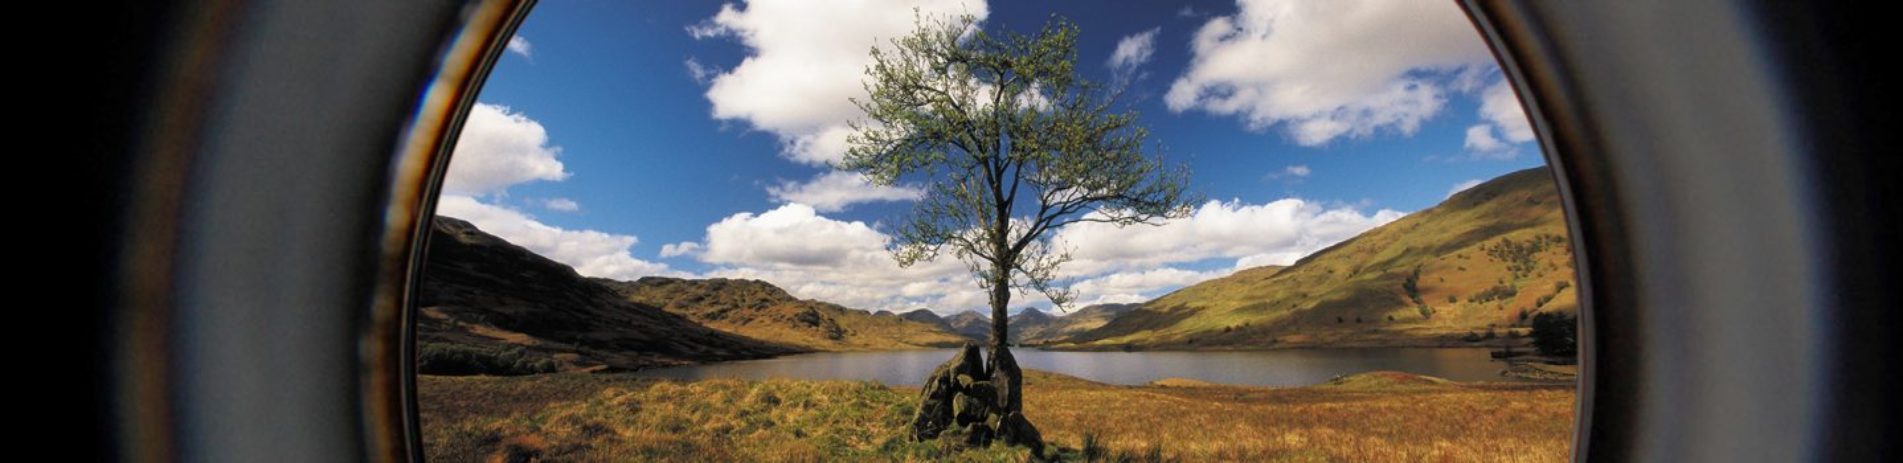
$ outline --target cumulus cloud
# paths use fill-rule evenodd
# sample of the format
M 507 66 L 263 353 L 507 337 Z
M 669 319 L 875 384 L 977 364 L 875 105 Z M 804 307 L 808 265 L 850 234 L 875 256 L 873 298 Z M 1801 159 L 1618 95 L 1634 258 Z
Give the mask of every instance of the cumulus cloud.
M 504 194 L 508 186 L 537 180 L 560 181 L 571 175 L 557 158 L 560 148 L 550 145 L 547 131 L 540 123 L 500 105 L 477 103 L 472 109 L 454 149 L 443 190 L 443 194 L 472 195 Z
M 579 203 L 571 199 L 565 198 L 554 198 L 543 201 L 543 206 L 547 209 L 556 211 L 569 212 L 574 212 L 579 211 L 580 207 Z
M 1120 80 L 1128 81 L 1134 74 L 1136 69 L 1151 59 L 1154 53 L 1156 39 L 1160 27 L 1121 38 L 1109 59 L 1107 65 Z
M 1512 146 L 1494 135 L 1494 126 L 1489 124 L 1477 124 L 1467 128 L 1464 146 L 1468 150 L 1477 154 L 1490 153 L 1497 153 L 1508 150 Z
M 506 46 L 507 51 L 521 56 L 525 58 L 530 58 L 532 53 L 532 45 L 528 40 L 518 35 L 511 37 Z
M 831 171 L 805 182 L 785 181 L 767 188 L 770 197 L 777 202 L 806 204 L 822 212 L 838 212 L 853 204 L 884 201 L 906 201 L 919 199 L 924 193 L 921 188 L 903 185 L 889 186 L 872 185 L 862 174 L 845 171 Z
M 892 238 L 863 222 L 832 219 L 804 204 L 790 203 L 762 213 L 742 212 L 727 217 L 707 227 L 704 242 L 671 244 L 674 253 L 692 252 L 698 260 L 717 266 L 705 276 L 761 279 L 780 286 L 798 297 L 819 299 L 865 309 L 904 309 L 926 307 L 946 313 L 984 306 L 986 294 L 972 281 L 964 265 L 948 258 L 900 268 L 885 247 Z
M 1517 145 L 1533 141 L 1535 136 L 1517 97 L 1503 79 L 1483 89 L 1481 97 L 1481 104 L 1478 111 L 1481 122 L 1469 127 L 1466 134 L 1465 147 L 1476 159 L 1511 159 L 1518 154 Z
M 1146 301 L 1164 290 L 1172 290 L 1229 274 L 1229 270 L 1207 271 L 1194 271 L 1167 267 L 1114 273 L 1079 281 L 1071 285 L 1084 305 L 1104 303 L 1125 303 Z
M 570 266 L 582 275 L 627 280 L 652 275 L 675 275 L 665 264 L 649 262 L 634 258 L 629 250 L 638 243 L 638 237 L 590 230 L 571 230 L 545 224 L 522 212 L 502 206 L 485 203 L 471 196 L 459 195 L 444 195 L 438 200 L 437 214 L 467 220 L 484 231 L 545 257 Z
M 1351 207 L 1329 207 L 1294 197 L 1262 204 L 1210 201 L 1195 210 L 1191 216 L 1156 226 L 1141 225 L 1122 227 L 1099 223 L 1077 223 L 1059 231 L 1054 238 L 1060 247 L 1069 249 L 1074 260 L 1067 265 L 1066 272 L 1075 275 L 1087 275 L 1219 258 L 1244 260 L 1251 265 L 1288 265 L 1301 257 L 1403 216 L 1402 212 L 1384 209 L 1368 214 Z
M 747 212 L 732 215 L 708 227 L 706 245 L 701 259 L 711 263 L 738 264 L 777 267 L 837 266 L 848 264 L 850 260 L 872 258 L 891 259 L 882 255 L 887 239 L 885 235 L 858 221 L 840 221 L 820 216 L 813 207 L 796 203 L 758 214 Z
M 691 255 L 697 253 L 703 247 L 697 242 L 680 242 L 676 243 L 664 244 L 661 249 L 659 255 L 663 258 Z
M 1172 112 L 1195 110 L 1240 118 L 1250 130 L 1265 130 L 1279 124 L 1298 144 L 1316 146 L 1342 136 L 1361 137 L 1382 130 L 1411 134 L 1444 106 L 1448 87 L 1469 67 L 1492 66 L 1492 59 L 1469 22 L 1454 5 L 1406 0 L 1347 0 L 1324 2 L 1293 0 L 1238 0 L 1239 13 L 1211 18 L 1197 31 L 1191 44 L 1193 57 L 1189 68 L 1171 86 L 1164 99 Z
M 714 267 L 701 276 L 764 279 L 800 297 L 824 300 L 859 308 L 899 310 L 926 307 L 945 314 L 986 307 L 987 295 L 972 279 L 965 264 L 948 255 L 907 268 L 898 267 L 887 249 L 893 238 L 866 223 L 829 218 L 806 204 L 788 203 L 766 212 L 739 212 L 708 226 L 703 241 L 664 245 L 662 257 L 688 255 Z M 1228 273 L 1230 268 L 1200 271 L 1171 266 L 1210 260 L 1236 259 L 1236 269 L 1269 264 L 1287 265 L 1303 256 L 1403 215 L 1388 209 L 1366 214 L 1347 206 L 1331 208 L 1299 199 L 1287 199 L 1261 205 L 1211 201 L 1190 216 L 1161 226 L 1117 226 L 1080 222 L 1060 231 L 1053 239 L 1075 258 L 1061 270 L 1081 303 L 1134 302 L 1156 297 L 1161 293 Z M 1023 292 L 1014 297 L 1015 306 L 1047 304 L 1041 297 Z
M 931 18 L 970 14 L 982 21 L 989 11 L 985 3 L 978 0 L 921 0 L 865 2 L 815 2 L 796 0 L 749 0 L 743 5 L 725 4 L 714 17 L 688 28 L 688 33 L 698 39 L 735 38 L 748 49 L 748 56 L 736 67 L 714 75 L 705 96 L 712 104 L 713 118 L 746 122 L 756 129 L 774 133 L 782 143 L 782 155 L 797 162 L 819 165 L 842 159 L 849 130 L 846 123 L 859 113 L 848 98 L 865 97 L 861 81 L 869 59 L 867 51 L 913 31 L 915 12 Z
M 1445 197 L 1449 198 L 1454 195 L 1478 185 L 1485 182 L 1484 180 L 1478 179 L 1472 179 L 1457 183 L 1450 188 Z

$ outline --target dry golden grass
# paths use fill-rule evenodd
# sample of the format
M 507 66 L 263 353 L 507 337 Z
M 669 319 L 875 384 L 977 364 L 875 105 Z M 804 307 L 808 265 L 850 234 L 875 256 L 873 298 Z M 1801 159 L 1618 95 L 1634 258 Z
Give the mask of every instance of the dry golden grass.
M 1090 452 L 1118 459 L 1196 461 L 1489 461 L 1522 462 L 1561 461 L 1568 459 L 1574 394 L 1571 385 L 1458 384 L 1393 373 L 1362 374 L 1340 383 L 1291 389 L 1184 384 L 1169 387 L 1108 385 L 1033 371 L 1027 378 L 1026 413 L 1067 461 L 1084 459 L 1087 434 L 1095 443 Z M 609 375 L 555 374 L 524 377 L 422 377 L 419 383 L 426 452 L 435 461 L 505 460 L 514 457 L 574 461 L 1021 461 L 1029 458 L 1025 450 L 1000 447 L 959 450 L 932 443 L 911 443 L 902 437 L 914 408 L 916 390 L 849 381 L 666 381 Z
M 1112 451 L 1141 452 L 1160 444 L 1164 458 L 1183 461 L 1502 462 L 1567 461 L 1570 457 L 1574 392 L 1571 385 L 1444 384 L 1436 382 L 1359 377 L 1346 384 L 1288 388 L 1218 386 L 1128 387 L 1109 386 L 1055 375 L 1033 375 L 1025 398 L 1026 415 L 1044 430 L 1047 440 L 1075 445 L 1092 432 Z

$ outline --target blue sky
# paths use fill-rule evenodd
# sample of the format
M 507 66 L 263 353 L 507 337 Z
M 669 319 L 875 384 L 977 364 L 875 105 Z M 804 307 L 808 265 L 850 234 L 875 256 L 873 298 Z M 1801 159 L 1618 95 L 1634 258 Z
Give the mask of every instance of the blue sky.
M 804 296 L 869 309 L 930 308 L 944 312 L 983 307 L 983 298 L 958 263 L 948 261 L 900 269 L 883 252 L 889 223 L 909 212 L 915 189 L 868 186 L 823 164 L 837 155 L 866 49 L 910 28 L 914 6 L 924 14 L 972 13 L 989 30 L 1033 31 L 1056 13 L 1080 27 L 1077 70 L 1095 80 L 1131 79 L 1124 104 L 1137 111 L 1163 156 L 1191 167 L 1192 189 L 1213 201 L 1177 223 L 1137 229 L 1077 228 L 1055 238 L 1076 257 L 1066 273 L 1083 302 L 1138 301 L 1245 266 L 1284 263 L 1412 211 L 1432 207 L 1459 186 L 1543 163 L 1537 145 L 1480 40 L 1452 3 L 1403 1 L 1288 2 L 1280 0 L 1097 3 L 1046 1 L 993 2 L 938 0 L 866 2 L 609 2 L 556 0 L 539 3 L 488 81 L 456 152 L 440 213 L 469 219 L 479 227 L 595 276 L 630 279 L 645 275 L 761 278 Z M 1025 294 L 1014 305 L 1044 305 Z

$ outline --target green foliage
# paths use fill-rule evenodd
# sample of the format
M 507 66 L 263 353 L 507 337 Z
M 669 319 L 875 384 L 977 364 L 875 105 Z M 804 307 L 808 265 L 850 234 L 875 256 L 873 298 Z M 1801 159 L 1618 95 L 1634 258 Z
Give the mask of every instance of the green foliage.
M 496 347 L 490 346 L 475 346 L 447 343 L 422 343 L 417 354 L 417 369 L 420 374 L 447 375 L 479 375 L 512 376 L 542 373 L 551 373 L 557 371 L 557 364 L 551 359 L 534 356 L 519 346 Z
M 1073 295 L 1057 281 L 1057 268 L 1070 257 L 1049 242 L 1051 232 L 1072 223 L 1155 224 L 1164 219 L 1185 216 L 1194 200 L 1184 193 L 1189 173 L 1145 152 L 1148 130 L 1136 124 L 1136 113 L 1115 110 L 1116 92 L 1077 75 L 1076 25 L 1057 17 L 1033 35 L 988 32 L 968 16 L 950 21 L 924 20 L 913 34 L 894 40 L 890 49 L 873 48 L 866 78 L 867 99 L 854 101 L 866 119 L 854 123 L 842 169 L 859 172 L 878 185 L 917 182 L 927 190 L 908 218 L 898 225 L 891 251 L 902 266 L 933 260 L 946 250 L 967 264 L 976 279 L 989 290 L 995 319 L 1003 320 L 1013 289 L 1034 289 L 1064 307 Z M 1003 332 L 995 332 L 994 339 L 1007 339 Z
M 1483 245 L 1483 249 L 1491 259 L 1507 263 L 1507 268 L 1514 278 L 1526 278 L 1538 268 L 1537 255 L 1548 248 L 1564 244 L 1566 240 L 1564 236 L 1547 233 L 1536 235 L 1525 241 L 1517 241 L 1504 237 L 1494 244 Z
M 1425 319 L 1431 319 L 1435 312 L 1433 308 L 1425 304 L 1418 304 L 1416 307 L 1419 314 Z
M 1576 317 L 1558 312 L 1541 312 L 1532 317 L 1532 335 L 1534 347 L 1543 355 L 1562 356 L 1570 356 L 1576 353 L 1576 338 L 1577 322 Z
M 1516 296 L 1518 292 L 1517 287 L 1505 284 L 1496 284 L 1496 285 L 1473 295 L 1468 298 L 1469 303 L 1483 303 L 1498 300 L 1508 300 Z
M 1402 287 L 1410 301 L 1418 305 L 1425 304 L 1420 294 L 1418 285 L 1421 269 L 1420 265 L 1416 265 L 1411 272 L 1403 281 Z

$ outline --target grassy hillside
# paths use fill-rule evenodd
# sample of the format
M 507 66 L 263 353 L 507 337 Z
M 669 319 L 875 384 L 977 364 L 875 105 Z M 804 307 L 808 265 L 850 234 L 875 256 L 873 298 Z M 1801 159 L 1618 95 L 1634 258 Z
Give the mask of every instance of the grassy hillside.
M 761 357 L 796 352 L 800 349 L 713 330 L 652 306 L 629 302 L 608 288 L 581 277 L 573 269 L 488 234 L 461 220 L 441 216 L 434 218 L 417 304 L 420 309 L 417 325 L 420 368 L 426 372 L 469 374 L 520 374 L 565 370 L 635 369 L 654 366 Z
M 697 280 L 659 277 L 645 277 L 633 282 L 596 279 L 601 283 L 614 289 L 631 302 L 656 306 L 709 327 L 754 338 L 810 349 L 830 351 L 905 349 L 960 346 L 965 340 L 936 325 L 893 316 L 882 316 L 829 303 L 795 298 L 776 286 L 756 280 L 716 279 Z
M 1189 381 L 1166 381 L 1150 386 L 1113 386 L 1055 374 L 1026 371 L 1024 410 L 1064 461 L 1346 461 L 1369 462 L 1462 461 L 1538 462 L 1567 460 L 1572 432 L 1573 384 L 1456 383 L 1393 372 L 1366 373 L 1311 387 L 1277 388 L 1225 386 Z M 903 437 L 917 404 L 917 389 L 849 381 L 737 380 L 669 381 L 606 375 L 559 374 L 509 378 L 420 376 L 419 409 L 426 455 L 437 461 L 1023 461 L 1029 455 L 1021 448 L 999 446 L 964 450 L 944 447 L 941 442 L 913 443 Z
M 1309 256 L 1286 268 L 1266 267 L 1245 270 L 1172 292 L 1062 345 L 1071 348 L 1247 349 L 1298 346 L 1394 346 L 1479 345 L 1515 342 L 1507 337 L 1524 334 L 1532 313 L 1577 310 L 1572 263 L 1563 214 L 1554 183 L 1545 167 L 1507 174 L 1452 196 L 1441 204 L 1407 216 Z

